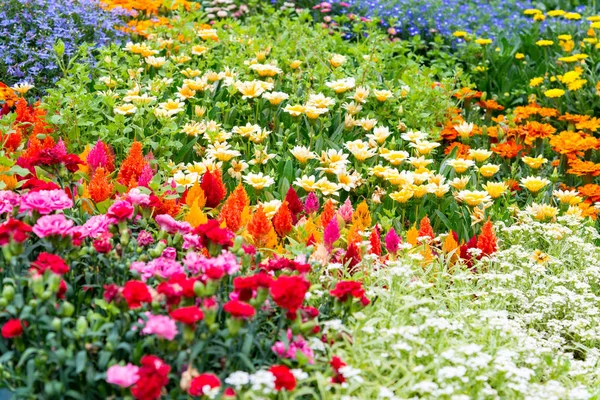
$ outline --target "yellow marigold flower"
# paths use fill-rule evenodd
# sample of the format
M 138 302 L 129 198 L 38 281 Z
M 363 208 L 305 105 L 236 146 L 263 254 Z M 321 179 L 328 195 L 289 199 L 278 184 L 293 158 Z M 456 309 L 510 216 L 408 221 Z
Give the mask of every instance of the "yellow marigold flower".
M 562 57 L 558 58 L 559 61 L 567 63 L 573 63 L 579 61 L 579 59 L 575 56 L 565 56 L 567 57 Z
M 391 193 L 390 196 L 392 199 L 400 203 L 405 203 L 412 198 L 414 194 L 412 190 L 408 189 L 402 189 L 402 190 Z
M 410 189 L 413 191 L 413 195 L 417 198 L 421 198 L 425 196 L 429 191 L 428 187 L 426 185 L 422 185 L 418 184 L 420 185 L 411 185 Z
M 345 56 L 338 54 L 334 54 L 329 60 L 330 65 L 334 68 L 336 68 L 346 63 L 347 59 Z
M 538 192 L 551 183 L 548 179 L 539 177 L 529 176 L 521 179 L 521 185 L 534 194 Z
M 550 46 L 554 44 L 555 43 L 551 40 L 547 40 L 541 39 L 543 40 L 538 40 L 536 43 L 536 45 L 541 47 Z
M 534 157 L 530 157 L 526 156 L 522 157 L 522 161 L 531 168 L 534 169 L 539 169 L 542 165 L 548 161 L 545 157 L 544 159 L 540 154 L 540 156 Z
M 294 69 L 298 69 L 302 63 L 303 62 L 299 60 L 295 60 L 290 63 L 290 68 L 296 70 Z
M 537 9 L 528 9 L 524 10 L 524 15 L 532 15 L 541 14 L 542 12 L 541 10 Z
M 566 72 L 564 75 L 557 76 L 561 83 L 567 84 L 573 82 L 579 78 L 582 72 L 582 70 L 581 69 L 576 67 L 576 70 Z
M 600 16 L 591 16 L 585 19 L 589 20 L 588 21 L 592 22 L 596 22 L 600 21 Z
M 467 32 L 463 31 L 455 31 L 453 34 L 453 36 L 458 38 L 462 38 L 467 36 Z
M 547 15 L 552 17 L 556 17 L 564 15 L 566 12 L 562 10 L 552 10 L 548 12 Z
M 541 14 L 536 14 L 535 16 L 534 14 L 533 20 L 536 21 L 544 21 L 546 19 L 545 15 Z
M 492 201 L 492 199 L 487 192 L 474 190 L 475 191 L 467 190 L 461 190 L 457 195 L 457 199 L 467 204 L 472 207 L 478 206 L 483 203 L 488 203 Z
M 480 167 L 479 171 L 483 177 L 489 178 L 496 174 L 498 172 L 500 168 L 498 165 L 491 164 L 487 164 Z
M 544 81 L 544 77 L 535 77 L 537 78 L 532 78 L 529 83 L 530 87 L 536 87 L 540 85 Z
M 587 82 L 587 80 L 583 79 L 579 79 L 575 81 L 568 84 L 567 86 L 570 91 L 576 91 L 582 88 Z
M 573 20 L 578 20 L 582 18 L 580 14 L 575 12 L 568 12 L 570 13 L 566 13 L 562 16 L 566 19 Z
M 475 40 L 476 43 L 483 46 L 491 44 L 493 41 L 490 39 L 484 38 L 480 38 Z
M 516 53 L 515 55 L 515 59 L 520 60 L 525 58 L 525 55 L 522 53 Z
M 552 89 L 545 91 L 544 94 L 546 97 L 553 98 L 557 98 L 562 97 L 565 93 L 565 91 L 561 89 Z
M 559 40 L 568 41 L 568 40 L 572 40 L 572 36 L 567 34 L 562 34 L 557 37 Z
M 507 191 L 508 187 L 506 183 L 504 182 L 489 182 L 486 184 L 481 185 L 484 189 L 490 196 L 493 199 L 499 198 L 501 196 Z

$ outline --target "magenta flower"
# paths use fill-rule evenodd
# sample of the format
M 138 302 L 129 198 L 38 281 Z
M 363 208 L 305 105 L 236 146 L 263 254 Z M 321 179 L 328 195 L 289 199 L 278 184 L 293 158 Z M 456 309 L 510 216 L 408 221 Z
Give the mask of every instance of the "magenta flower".
M 73 202 L 63 190 L 59 189 L 55 189 L 53 190 L 42 190 L 33 192 L 29 192 L 22 196 L 21 199 L 20 212 L 31 211 L 36 211 L 44 216 L 54 211 L 59 211 L 73 207 Z
M 137 241 L 139 246 L 147 246 L 153 243 L 154 243 L 154 239 L 151 233 L 145 230 L 143 230 L 138 234 Z
M 310 214 L 318 211 L 320 207 L 319 201 L 317 197 L 314 193 L 315 192 L 310 192 L 307 197 L 305 201 L 305 205 L 304 207 L 307 214 Z
M 85 237 L 95 238 L 98 236 L 108 232 L 110 225 L 116 221 L 114 219 L 106 215 L 99 215 L 90 217 L 81 227 L 82 229 L 82 236 Z
M 143 168 L 141 173 L 138 179 L 138 184 L 139 186 L 148 187 L 148 186 L 152 179 L 154 175 L 152 169 L 148 163 L 143 167 Z
M 94 146 L 88 154 L 86 161 L 88 166 L 93 170 L 95 170 L 100 167 L 107 168 L 109 161 L 109 155 L 106 150 L 106 145 L 99 139 Z
M 230 252 L 224 250 L 219 256 L 212 258 L 208 258 L 196 252 L 189 252 L 185 257 L 183 261 L 189 272 L 194 275 L 199 273 L 206 274 L 218 270 L 222 271 L 227 274 L 230 275 L 234 274 L 239 271 L 240 267 L 236 257 Z
M 340 234 L 338 222 L 335 216 L 328 224 L 324 231 L 324 243 L 326 248 L 331 251 L 333 247 L 333 243 L 340 238 Z
M 395 228 L 391 228 L 389 232 L 386 235 L 385 240 L 386 248 L 388 252 L 394 254 L 398 251 L 399 247 L 399 245 L 402 241 L 400 237 L 399 237 L 394 229 Z
M 182 265 L 178 262 L 172 259 L 164 257 L 160 257 L 151 261 L 147 264 L 147 268 L 152 272 L 152 275 L 167 279 L 176 274 L 184 273 L 184 269 Z
M 123 221 L 132 217 L 134 212 L 134 208 L 131 203 L 125 200 L 117 200 L 108 208 L 107 215 L 119 221 Z
M 20 201 L 20 196 L 12 191 L 4 190 L 0 190 L 0 214 L 8 213 L 12 212 L 13 207 L 17 206 Z
M 106 380 L 108 383 L 120 386 L 126 388 L 135 384 L 139 379 L 139 367 L 136 366 L 129 363 L 125 366 L 115 365 L 111 366 L 107 371 L 107 376 Z
M 142 328 L 142 333 L 147 335 L 152 334 L 156 335 L 157 337 L 162 338 L 169 340 L 173 340 L 178 332 L 177 326 L 175 321 L 168 316 L 162 315 L 154 315 L 148 312 L 146 314 L 147 320 L 143 329 Z
M 180 222 L 175 220 L 174 218 L 167 214 L 156 215 L 155 219 L 156 223 L 160 226 L 160 228 L 170 234 L 174 234 L 179 232 L 183 234 L 190 232 L 192 228 L 190 224 L 184 221 Z
M 70 235 L 74 222 L 65 218 L 64 214 L 55 214 L 53 215 L 47 215 L 39 218 L 33 228 L 33 232 L 39 237 L 42 238 L 55 235 L 62 236 Z

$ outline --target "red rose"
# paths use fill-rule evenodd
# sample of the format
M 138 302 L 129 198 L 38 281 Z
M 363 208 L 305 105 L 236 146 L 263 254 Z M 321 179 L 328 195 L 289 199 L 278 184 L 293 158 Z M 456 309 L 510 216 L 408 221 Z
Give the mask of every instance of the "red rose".
M 209 391 L 213 391 L 213 389 L 219 389 L 221 386 L 221 382 L 217 376 L 213 374 L 209 373 L 203 373 L 196 377 L 192 380 L 190 385 L 189 394 L 193 396 L 203 396 Z
M 278 306 L 287 310 L 289 315 L 296 313 L 297 309 L 301 307 L 307 292 L 310 287 L 310 283 L 304 278 L 300 276 L 281 276 L 272 283 L 270 289 L 272 298 Z
M 9 220 L 1 224 L 0 225 L 0 246 L 3 246 L 7 244 L 12 240 L 16 242 L 20 243 L 24 241 L 29 237 L 29 233 L 32 232 L 32 227 L 16 219 L 10 218 Z
M 33 271 L 39 274 L 44 274 L 45 270 L 50 270 L 54 273 L 59 275 L 63 275 L 69 271 L 69 267 L 66 263 L 60 256 L 52 254 L 45 252 L 39 254 L 37 259 L 31 265 Z
M 17 337 L 21 336 L 23 332 L 23 326 L 20 319 L 9 319 L 3 326 L 1 332 L 2 336 L 6 339 Z
M 204 317 L 202 310 L 195 306 L 190 306 L 186 307 L 179 308 L 171 312 L 170 316 L 177 321 L 181 322 L 187 325 L 191 325 L 203 319 Z
M 275 388 L 278 392 L 283 389 L 290 391 L 294 390 L 296 386 L 296 379 L 288 367 L 283 365 L 274 365 L 269 370 L 275 377 Z
M 251 318 L 255 315 L 256 311 L 252 306 L 246 303 L 239 301 L 235 300 L 231 300 L 224 305 L 224 311 L 236 318 L 240 318 L 245 319 Z
M 168 375 L 171 367 L 158 357 L 150 355 L 147 355 L 141 358 L 141 366 L 138 371 L 139 379 L 131 389 L 131 392 L 135 399 L 140 400 L 156 400 L 160 398 L 162 389 L 168 382 Z
M 219 222 L 215 220 L 209 220 L 204 224 L 200 225 L 194 229 L 193 233 L 200 236 L 200 241 L 203 246 L 207 247 L 209 243 L 217 244 L 221 245 L 225 247 L 231 246 L 234 234 L 229 230 L 225 228 L 221 228 Z
M 140 281 L 128 281 L 124 286 L 122 294 L 127 302 L 129 308 L 133 309 L 141 307 L 141 303 L 148 302 L 152 302 L 152 297 L 149 291 L 147 285 Z

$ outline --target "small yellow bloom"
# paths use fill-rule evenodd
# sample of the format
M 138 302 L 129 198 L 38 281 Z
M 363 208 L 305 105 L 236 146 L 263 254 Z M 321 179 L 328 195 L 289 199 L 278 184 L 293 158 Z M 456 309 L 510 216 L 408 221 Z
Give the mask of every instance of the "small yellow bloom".
M 508 188 L 507 184 L 503 182 L 489 182 L 486 184 L 481 185 L 490 196 L 491 198 L 495 199 L 501 196 L 505 193 Z
M 483 46 L 491 44 L 493 41 L 491 39 L 483 38 L 479 38 L 475 40 L 476 43 Z
M 543 83 L 544 79 L 544 77 L 535 77 L 537 78 L 532 78 L 529 83 L 530 87 L 536 87 Z
M 480 167 L 479 171 L 483 177 L 489 178 L 496 174 L 498 172 L 500 168 L 498 165 L 491 164 L 487 164 Z
M 552 10 L 547 13 L 547 15 L 552 17 L 556 17 L 564 15 L 566 12 L 562 10 Z
M 536 45 L 541 47 L 545 47 L 553 45 L 555 43 L 551 40 L 545 40 L 543 39 L 536 42 Z
M 290 68 L 294 70 L 298 69 L 302 63 L 303 62 L 299 60 L 295 60 L 290 63 Z
M 566 19 L 573 20 L 578 20 L 582 18 L 581 15 L 581 14 L 574 12 L 568 12 L 570 13 L 566 13 L 562 16 Z
M 453 160 L 448 160 L 447 163 L 449 165 L 453 168 L 455 172 L 460 174 L 463 173 L 472 166 L 475 164 L 472 160 L 460 159 L 451 159 Z
M 539 177 L 529 176 L 521 179 L 521 185 L 534 194 L 538 192 L 551 183 L 548 179 Z
M 459 38 L 463 38 L 467 36 L 467 32 L 463 31 L 455 31 L 453 34 L 453 36 Z
M 545 157 L 544 159 L 541 155 L 537 157 L 530 157 L 526 156 L 522 157 L 522 161 L 527 165 L 533 169 L 539 169 L 542 165 L 548 161 Z
M 525 58 L 525 55 L 522 53 L 516 53 L 515 55 L 515 59 L 520 60 Z
M 538 9 L 527 9 L 525 10 L 524 11 L 524 15 L 531 15 L 542 14 L 542 11 Z
M 405 203 L 412 198 L 414 193 L 412 190 L 408 189 L 402 189 L 402 190 L 391 193 L 390 196 L 392 199 L 400 203 Z
M 545 91 L 544 94 L 546 97 L 553 98 L 557 98 L 562 97 L 565 93 L 565 91 L 561 89 L 552 89 Z
M 484 191 L 479 191 L 463 190 L 457 194 L 457 199 L 467 204 L 472 207 L 478 206 L 483 203 L 488 203 L 492 201 L 492 198 L 488 194 L 488 193 Z

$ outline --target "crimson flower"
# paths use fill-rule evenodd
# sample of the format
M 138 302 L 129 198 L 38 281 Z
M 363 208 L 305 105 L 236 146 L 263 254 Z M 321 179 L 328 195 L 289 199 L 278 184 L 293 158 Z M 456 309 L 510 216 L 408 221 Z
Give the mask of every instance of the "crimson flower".
M 221 386 L 221 382 L 219 378 L 215 375 L 210 373 L 203 373 L 194 378 L 191 382 L 191 385 L 189 390 L 189 394 L 193 396 L 204 396 L 205 394 L 206 387 L 208 387 L 210 391 L 217 391 Z
M 219 222 L 215 220 L 209 220 L 204 224 L 200 225 L 192 232 L 200 237 L 200 243 L 206 248 L 210 243 L 217 244 L 227 247 L 232 245 L 232 241 L 234 234 L 229 230 L 225 228 L 221 228 Z
M 296 378 L 288 367 L 284 365 L 273 365 L 269 370 L 275 377 L 275 388 L 278 392 L 284 389 L 289 391 L 293 391 L 296 386 Z
M 152 297 L 148 288 L 143 282 L 139 281 L 128 281 L 124 286 L 122 294 L 126 301 L 130 309 L 133 309 L 141 307 L 141 304 L 147 302 L 152 302 Z
M 1 224 L 0 225 L 0 246 L 3 246 L 7 244 L 12 240 L 16 242 L 20 243 L 24 241 L 29 237 L 29 233 L 32 232 L 32 227 L 16 219 L 10 218 L 9 220 Z
M 177 321 L 181 322 L 187 325 L 192 325 L 204 318 L 203 312 L 196 306 L 189 306 L 180 308 L 179 308 L 171 312 L 170 316 Z
M 138 372 L 139 378 L 135 385 L 131 388 L 131 392 L 135 399 L 140 400 L 156 400 L 160 398 L 162 389 L 168 382 L 168 375 L 171 367 L 158 357 L 151 355 L 144 355 L 141 360 L 141 366 Z
M 21 336 L 23 332 L 23 327 L 22 323 L 20 319 L 10 319 L 2 326 L 1 333 L 3 338 L 7 339 Z
M 31 265 L 33 271 L 39 274 L 44 274 L 45 271 L 50 270 L 54 273 L 59 275 L 63 275 L 69 271 L 69 267 L 66 263 L 60 256 L 52 254 L 45 252 L 39 254 L 37 259 Z
M 224 305 L 224 311 L 228 313 L 235 318 L 248 319 L 254 317 L 256 310 L 250 305 L 246 303 L 239 301 L 235 300 L 231 300 Z
M 289 317 L 296 313 L 297 309 L 301 307 L 307 292 L 310 287 L 310 284 L 304 277 L 295 275 L 297 276 L 281 276 L 271 284 L 270 290 L 272 298 L 278 306 L 287 310 Z

